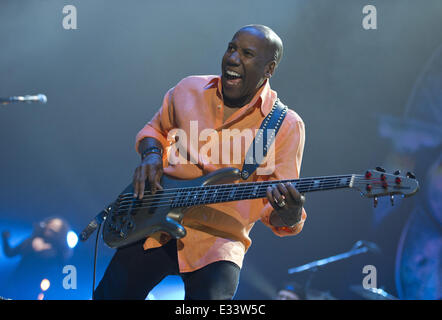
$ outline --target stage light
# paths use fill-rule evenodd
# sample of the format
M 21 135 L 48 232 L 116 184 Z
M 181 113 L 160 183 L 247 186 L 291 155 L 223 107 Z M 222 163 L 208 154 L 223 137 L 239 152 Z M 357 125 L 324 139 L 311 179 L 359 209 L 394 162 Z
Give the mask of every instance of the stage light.
M 67 235 L 67 241 L 68 245 L 70 248 L 74 248 L 77 244 L 78 242 L 78 238 L 77 234 L 73 231 L 69 231 Z
M 50 285 L 50 281 L 47 279 L 43 279 L 41 282 L 40 286 L 42 291 L 45 291 L 49 289 Z
M 39 293 L 37 299 L 39 300 L 43 300 L 44 298 L 44 294 L 43 293 Z

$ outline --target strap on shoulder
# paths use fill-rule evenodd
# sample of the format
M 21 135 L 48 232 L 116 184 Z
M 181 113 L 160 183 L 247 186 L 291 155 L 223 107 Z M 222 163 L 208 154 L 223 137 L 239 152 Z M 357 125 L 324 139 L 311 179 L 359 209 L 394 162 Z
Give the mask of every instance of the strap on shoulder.
M 278 98 L 269 113 L 265 118 L 261 124 L 261 126 L 250 147 L 246 155 L 241 172 L 242 179 L 246 180 L 260 166 L 276 136 L 286 115 L 288 108 Z M 256 149 L 260 147 L 264 149 L 258 155 Z

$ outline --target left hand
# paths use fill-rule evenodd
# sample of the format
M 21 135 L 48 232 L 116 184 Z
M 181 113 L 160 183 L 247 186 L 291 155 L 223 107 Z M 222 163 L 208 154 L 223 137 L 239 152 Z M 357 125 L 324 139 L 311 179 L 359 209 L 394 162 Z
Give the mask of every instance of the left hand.
M 283 223 L 287 226 L 293 226 L 301 220 L 302 210 L 303 205 L 305 201 L 305 197 L 296 190 L 291 183 L 280 183 L 275 186 L 267 188 L 267 198 L 277 214 L 281 219 Z

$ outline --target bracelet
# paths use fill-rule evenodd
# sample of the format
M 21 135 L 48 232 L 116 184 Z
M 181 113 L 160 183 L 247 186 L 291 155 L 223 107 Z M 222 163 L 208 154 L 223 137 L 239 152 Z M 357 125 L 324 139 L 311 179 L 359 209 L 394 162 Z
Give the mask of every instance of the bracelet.
M 142 159 L 143 159 L 148 155 L 154 153 L 155 153 L 161 156 L 162 158 L 163 150 L 157 147 L 148 147 L 141 155 Z

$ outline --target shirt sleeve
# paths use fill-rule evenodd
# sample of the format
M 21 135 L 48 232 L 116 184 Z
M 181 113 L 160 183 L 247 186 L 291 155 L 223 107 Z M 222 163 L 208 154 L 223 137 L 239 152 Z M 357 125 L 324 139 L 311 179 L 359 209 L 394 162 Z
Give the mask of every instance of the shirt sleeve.
M 137 133 L 136 137 L 135 148 L 137 152 L 139 152 L 138 148 L 141 140 L 147 137 L 151 137 L 157 139 L 162 145 L 164 150 L 169 144 L 167 137 L 169 132 L 174 126 L 174 117 L 173 100 L 172 96 L 174 87 L 168 91 L 164 97 L 163 102 L 161 107 L 151 120 Z
M 305 141 L 305 127 L 303 122 L 299 117 L 296 119 L 288 119 L 286 126 L 281 128 L 277 135 L 273 150 L 274 152 L 275 166 L 272 174 L 268 176 L 266 180 L 274 180 L 297 179 L 299 178 L 302 159 Z M 298 223 L 291 227 L 275 227 L 270 224 L 270 215 L 274 209 L 273 208 L 266 198 L 263 199 L 264 205 L 261 214 L 261 222 L 267 226 L 277 235 L 281 237 L 295 235 L 301 232 L 302 229 L 307 216 L 305 209 L 303 207 L 302 212 L 301 219 Z

